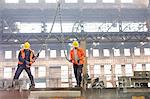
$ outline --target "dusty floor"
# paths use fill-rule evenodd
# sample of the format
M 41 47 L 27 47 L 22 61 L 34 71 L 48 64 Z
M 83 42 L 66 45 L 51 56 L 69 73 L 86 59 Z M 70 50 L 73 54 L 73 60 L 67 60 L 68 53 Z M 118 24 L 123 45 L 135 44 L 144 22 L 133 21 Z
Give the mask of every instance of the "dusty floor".
M 111 89 L 107 89 L 101 90 L 93 89 L 95 90 L 91 89 L 88 89 L 86 92 L 82 91 L 82 96 L 78 97 L 63 97 L 59 96 L 53 97 L 46 97 L 48 96 L 44 97 L 43 96 L 41 97 L 33 97 L 31 98 L 30 95 L 30 91 L 24 91 L 20 92 L 15 90 L 1 90 L 0 93 L 0 99 L 127 99 L 132 99 L 132 96 L 137 96 L 137 99 L 139 99 L 138 97 L 142 96 L 146 99 L 150 99 L 150 92 L 129 92 L 131 93 L 127 92 L 125 93 L 120 91 L 120 92 L 115 91 L 117 90 Z

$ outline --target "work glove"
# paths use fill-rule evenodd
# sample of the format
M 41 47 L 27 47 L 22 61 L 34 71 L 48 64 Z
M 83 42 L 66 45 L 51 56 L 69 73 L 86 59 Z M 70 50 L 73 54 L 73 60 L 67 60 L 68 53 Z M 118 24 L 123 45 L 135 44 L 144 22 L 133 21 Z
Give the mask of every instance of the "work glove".
M 39 53 L 35 56 L 38 58 L 39 57 Z
M 25 60 L 26 65 L 29 65 L 31 63 L 29 61 Z
M 69 62 L 72 62 L 72 60 L 69 60 Z
M 80 63 L 80 60 L 77 60 L 78 63 Z

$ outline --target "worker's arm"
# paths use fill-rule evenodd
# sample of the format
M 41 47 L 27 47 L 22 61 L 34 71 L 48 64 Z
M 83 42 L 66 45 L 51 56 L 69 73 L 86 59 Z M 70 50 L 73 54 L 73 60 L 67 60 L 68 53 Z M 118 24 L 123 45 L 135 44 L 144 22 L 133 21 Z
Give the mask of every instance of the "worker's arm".
M 71 49 L 70 54 L 70 62 L 74 63 L 73 54 Z
M 31 54 L 32 58 L 31 56 L 29 65 L 30 66 L 34 63 L 37 58 L 31 50 L 31 52 L 32 56 Z
M 25 62 L 26 61 L 22 58 L 21 51 L 20 51 L 18 56 L 18 60 L 21 62 Z
M 84 50 L 82 49 L 80 49 L 81 55 L 80 60 L 83 60 L 85 56 Z
M 69 61 L 72 62 L 72 54 L 70 50 L 70 57 Z

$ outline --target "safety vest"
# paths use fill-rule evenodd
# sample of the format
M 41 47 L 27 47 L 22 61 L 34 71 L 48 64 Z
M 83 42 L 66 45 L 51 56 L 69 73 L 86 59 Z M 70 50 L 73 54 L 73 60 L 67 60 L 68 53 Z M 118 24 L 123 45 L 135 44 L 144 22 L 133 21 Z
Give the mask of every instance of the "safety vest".
M 30 64 L 34 63 L 33 56 L 33 51 L 30 49 L 29 48 L 30 54 L 30 60 L 29 64 L 32 65 Z M 20 50 L 22 58 L 25 59 L 25 54 L 24 49 L 22 49 Z M 18 60 L 18 64 L 23 64 L 23 62 L 19 61 Z
M 74 51 L 75 49 L 74 47 L 70 52 L 70 59 L 72 63 L 79 65 L 80 64 L 84 64 L 85 59 L 84 61 L 85 54 L 83 49 L 81 48 L 77 48 L 77 56 L 79 59 L 79 64 L 75 59 Z

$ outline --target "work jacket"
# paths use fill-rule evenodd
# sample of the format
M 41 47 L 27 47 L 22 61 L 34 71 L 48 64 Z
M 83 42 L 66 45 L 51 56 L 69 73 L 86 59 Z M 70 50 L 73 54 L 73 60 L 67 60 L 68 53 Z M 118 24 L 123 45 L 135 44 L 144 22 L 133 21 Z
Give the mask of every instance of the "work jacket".
M 75 53 L 74 52 L 75 48 L 73 48 L 70 52 L 70 61 L 74 64 L 80 65 L 84 64 L 85 59 L 84 61 L 85 54 L 83 49 L 82 48 L 78 48 L 76 49 L 77 51 L 78 62 L 76 59 L 75 61 Z
M 25 50 L 27 49 L 21 49 L 18 56 L 18 61 L 19 59 L 18 64 L 22 64 L 26 62 L 24 61 L 29 61 L 29 64 L 27 64 L 31 66 L 31 65 L 36 61 L 32 59 L 35 57 L 32 50 L 30 49 L 28 49 L 29 53 L 29 56 L 26 56 L 25 54 Z M 27 60 L 27 58 L 28 58 L 28 59 Z

